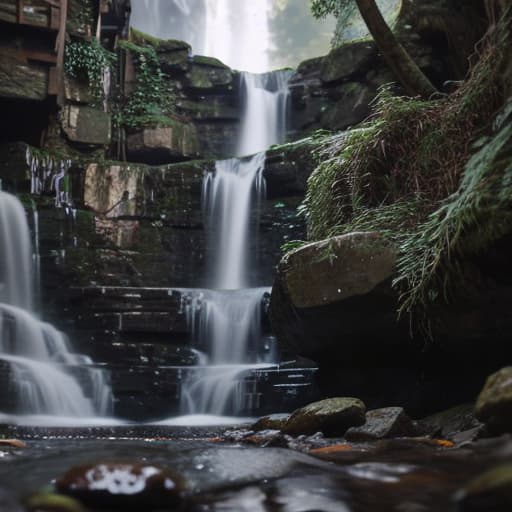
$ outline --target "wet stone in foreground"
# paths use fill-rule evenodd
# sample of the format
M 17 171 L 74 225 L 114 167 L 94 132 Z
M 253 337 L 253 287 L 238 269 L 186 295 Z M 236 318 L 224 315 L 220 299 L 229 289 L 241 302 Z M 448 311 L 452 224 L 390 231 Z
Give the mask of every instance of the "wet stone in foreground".
M 174 506 L 180 503 L 185 486 L 183 478 L 168 469 L 149 464 L 105 461 L 92 464 L 73 467 L 56 481 L 56 487 L 59 492 L 72 496 L 89 506 L 99 508 L 108 508 L 116 510 L 152 510 L 156 508 Z

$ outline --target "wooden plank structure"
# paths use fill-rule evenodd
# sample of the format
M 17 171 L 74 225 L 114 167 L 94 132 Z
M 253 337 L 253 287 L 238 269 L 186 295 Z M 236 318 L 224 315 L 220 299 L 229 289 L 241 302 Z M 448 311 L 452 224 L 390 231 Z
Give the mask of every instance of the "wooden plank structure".
M 63 103 L 63 89 L 64 54 L 68 0 L 13 0 L 7 4 L 3 4 L 4 10 L 0 19 L 4 21 L 27 27 L 32 27 L 55 34 L 55 42 L 53 48 L 19 48 L 16 52 L 16 58 L 25 62 L 31 61 L 49 64 L 48 96 L 56 96 L 59 104 Z M 11 7 L 12 11 L 7 8 Z

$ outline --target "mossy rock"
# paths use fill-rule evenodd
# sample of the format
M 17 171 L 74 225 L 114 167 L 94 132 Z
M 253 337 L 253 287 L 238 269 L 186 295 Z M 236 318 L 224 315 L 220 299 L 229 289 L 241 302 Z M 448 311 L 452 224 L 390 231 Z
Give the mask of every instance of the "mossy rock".
M 456 499 L 458 506 L 457 510 L 460 512 L 507 512 L 512 510 L 512 464 L 505 464 L 489 470 L 484 473 L 470 482 L 456 494 Z
M 251 426 L 251 430 L 259 431 L 268 430 L 282 430 L 285 426 L 290 417 L 290 414 L 274 414 L 260 418 L 258 421 L 257 421 Z
M 187 86 L 194 89 L 199 89 L 203 90 L 223 88 L 229 87 L 233 84 L 234 74 L 229 68 L 216 59 L 197 56 L 193 58 L 190 69 L 186 76 L 187 80 Z
M 495 433 L 508 432 L 512 432 L 512 366 L 502 368 L 502 369 L 488 377 L 483 389 L 478 397 L 475 407 L 475 414 L 478 419 L 483 422 Z
M 366 406 L 362 401 L 356 398 L 348 397 L 337 397 L 315 402 L 293 412 L 281 430 L 286 434 L 294 435 L 313 434 L 320 431 L 327 435 L 341 436 L 351 427 L 363 425 L 365 421 Z
M 218 59 L 213 57 L 195 55 L 192 59 L 192 63 L 212 67 L 231 71 L 228 66 Z
M 300 308 L 314 307 L 339 302 L 350 297 L 368 294 L 379 284 L 389 279 L 395 270 L 397 251 L 395 247 L 377 232 L 355 232 L 308 244 L 287 254 L 282 260 L 279 270 L 294 306 Z
M 325 83 L 330 83 L 346 81 L 358 76 L 364 77 L 371 69 L 377 56 L 377 49 L 373 42 L 361 41 L 363 42 L 348 43 L 331 51 L 324 60 L 321 75 L 321 80 Z

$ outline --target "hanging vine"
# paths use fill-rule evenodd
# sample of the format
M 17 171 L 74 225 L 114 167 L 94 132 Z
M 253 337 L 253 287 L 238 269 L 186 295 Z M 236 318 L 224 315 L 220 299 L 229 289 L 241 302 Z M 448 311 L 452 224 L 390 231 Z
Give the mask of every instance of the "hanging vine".
M 158 124 L 169 124 L 170 120 L 167 115 L 174 111 L 175 99 L 173 92 L 166 80 L 166 74 L 162 71 L 155 48 L 151 46 L 141 46 L 129 41 L 120 41 L 119 47 L 130 52 L 134 61 L 136 72 L 136 79 L 134 89 L 125 103 L 119 110 L 116 116 L 117 123 L 129 129 L 133 129 Z
M 67 75 L 78 80 L 83 80 L 87 81 L 91 95 L 95 101 L 101 101 L 104 97 L 104 81 L 105 69 L 113 70 L 117 62 L 117 55 L 103 48 L 97 39 L 93 39 L 89 41 L 74 41 L 66 45 L 65 52 L 64 68 Z

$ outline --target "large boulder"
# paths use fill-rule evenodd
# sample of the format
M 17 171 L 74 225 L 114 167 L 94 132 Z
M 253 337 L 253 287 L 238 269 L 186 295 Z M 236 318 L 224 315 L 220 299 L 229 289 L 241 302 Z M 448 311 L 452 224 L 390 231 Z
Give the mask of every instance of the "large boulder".
M 183 72 L 188 70 L 191 53 L 191 47 L 187 42 L 176 40 L 168 40 L 162 41 L 156 46 L 157 55 L 163 71 L 167 73 Z
M 341 361 L 346 365 L 357 362 L 365 362 L 383 357 L 397 357 L 397 352 L 390 353 L 391 347 L 402 344 L 407 338 L 407 329 L 396 323 L 396 297 L 391 287 L 391 278 L 395 269 L 397 253 L 396 248 L 377 232 L 356 232 L 309 244 L 288 253 L 280 263 L 272 293 L 270 309 L 272 325 L 283 347 L 294 353 L 317 360 Z
M 475 413 L 477 418 L 484 423 L 494 432 L 512 432 L 512 366 L 503 368 L 488 378 L 483 389 L 478 397 L 475 407 Z
M 169 119 L 169 123 L 165 126 L 160 126 L 152 128 L 145 128 L 133 134 L 128 135 L 127 140 L 127 151 L 129 159 L 136 162 L 141 162 L 153 164 L 161 164 L 179 161 L 189 159 L 199 156 L 199 146 L 196 127 L 192 124 Z

